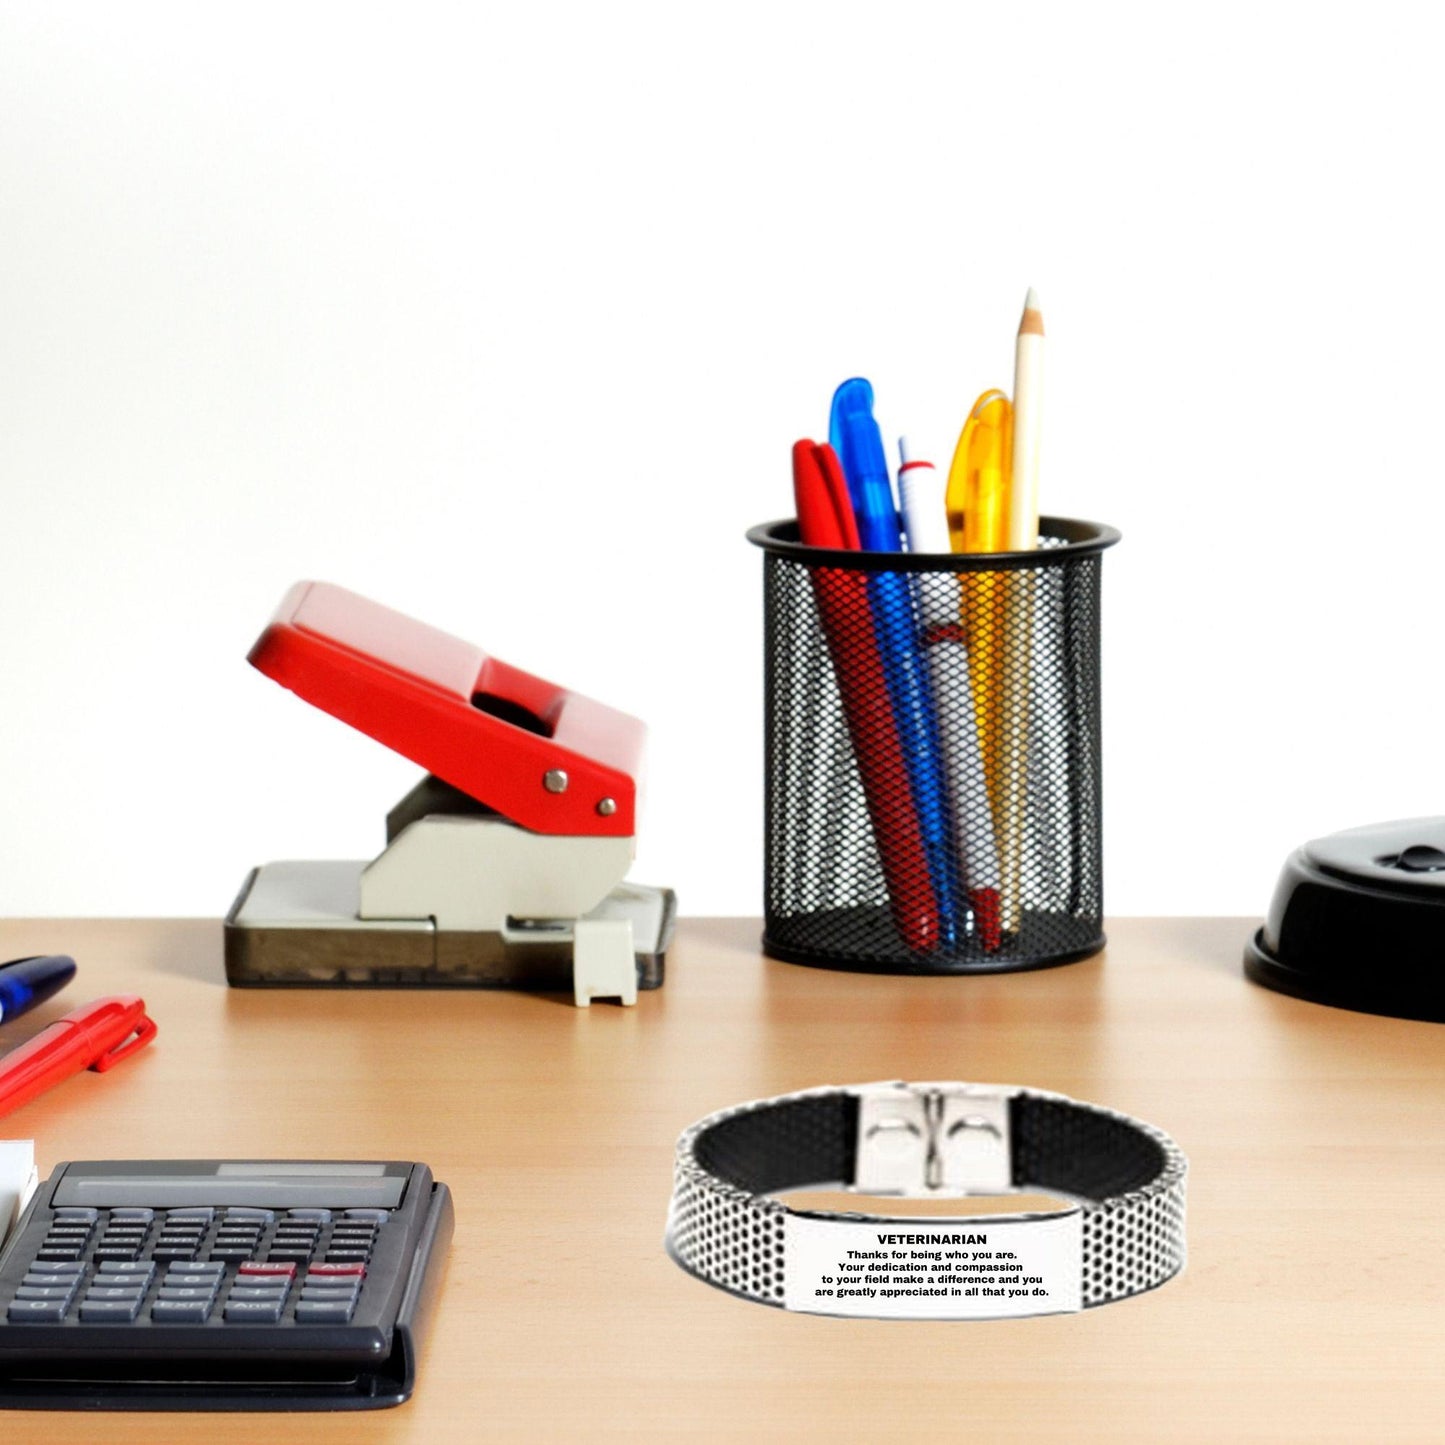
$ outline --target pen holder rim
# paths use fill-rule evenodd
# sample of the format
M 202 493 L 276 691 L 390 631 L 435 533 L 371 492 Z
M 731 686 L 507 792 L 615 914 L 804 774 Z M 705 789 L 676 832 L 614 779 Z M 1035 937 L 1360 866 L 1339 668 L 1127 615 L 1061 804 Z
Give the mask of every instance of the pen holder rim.
M 985 553 L 952 553 L 862 552 L 810 546 L 799 541 L 796 518 L 779 519 L 753 526 L 746 532 L 747 540 L 764 551 L 812 567 L 833 567 L 867 571 L 912 572 L 989 572 L 1019 570 L 1062 564 L 1084 557 L 1099 554 L 1121 541 L 1121 531 L 1109 525 L 1086 520 L 1051 516 L 1039 518 L 1039 534 L 1057 544 L 1035 550 Z

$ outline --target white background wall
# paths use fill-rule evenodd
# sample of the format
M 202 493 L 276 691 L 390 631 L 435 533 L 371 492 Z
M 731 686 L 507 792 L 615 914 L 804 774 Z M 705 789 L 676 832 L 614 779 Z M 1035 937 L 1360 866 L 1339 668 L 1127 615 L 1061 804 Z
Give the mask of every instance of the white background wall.
M 1288 848 L 1334 828 L 1445 808 L 1437 780 L 1439 580 L 1442 228 L 1438 46 L 1417 26 L 1426 6 L 939 4 L 179 5 L 0 3 L 0 914 L 219 914 L 252 864 L 276 857 L 368 856 L 415 769 L 249 670 L 243 655 L 290 581 L 311 576 L 345 584 L 650 721 L 651 790 L 635 877 L 675 885 L 688 913 L 761 909 L 760 561 L 743 530 L 791 511 L 788 454 L 795 436 L 824 433 L 832 386 L 860 371 L 874 379 L 882 418 L 946 460 L 968 404 L 986 385 L 1010 385 L 1012 339 L 1025 286 L 1039 287 L 1050 335 L 1044 510 L 1112 521 L 1126 538 L 1105 560 L 1106 882 L 1110 912 L 1260 912 Z

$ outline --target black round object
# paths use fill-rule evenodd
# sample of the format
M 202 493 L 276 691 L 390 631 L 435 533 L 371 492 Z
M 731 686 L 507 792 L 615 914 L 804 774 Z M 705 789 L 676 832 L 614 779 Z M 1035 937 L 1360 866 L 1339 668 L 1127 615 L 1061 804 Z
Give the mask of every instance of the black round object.
M 1244 972 L 1256 983 L 1308 1000 L 1356 1011 L 1445 1023 L 1445 816 L 1391 822 L 1352 829 L 1306 843 L 1287 858 L 1264 924 L 1245 947 Z

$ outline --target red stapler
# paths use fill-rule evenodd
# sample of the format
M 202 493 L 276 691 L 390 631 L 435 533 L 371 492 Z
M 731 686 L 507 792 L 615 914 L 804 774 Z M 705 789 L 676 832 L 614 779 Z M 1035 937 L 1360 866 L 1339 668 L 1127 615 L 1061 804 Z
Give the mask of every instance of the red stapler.
M 277 862 L 252 870 L 225 923 L 227 980 L 234 985 L 451 985 L 571 990 L 579 1006 L 603 996 L 634 1004 L 637 990 L 659 987 L 676 916 L 673 892 L 623 881 L 634 855 L 638 780 L 646 729 L 638 720 L 489 657 L 480 649 L 334 585 L 303 581 L 291 589 L 248 657 L 255 667 L 306 700 L 420 765 L 428 773 L 387 816 L 387 848 L 373 861 Z

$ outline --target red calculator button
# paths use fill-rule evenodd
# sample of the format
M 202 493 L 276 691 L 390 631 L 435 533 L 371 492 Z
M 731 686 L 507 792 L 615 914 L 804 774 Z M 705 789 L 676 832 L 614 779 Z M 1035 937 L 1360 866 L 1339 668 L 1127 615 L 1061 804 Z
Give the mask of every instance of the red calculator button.
M 367 1269 L 363 1263 L 315 1263 L 308 1268 L 308 1278 L 349 1277 L 363 1277 Z

